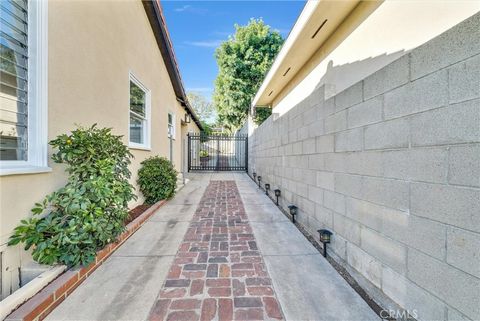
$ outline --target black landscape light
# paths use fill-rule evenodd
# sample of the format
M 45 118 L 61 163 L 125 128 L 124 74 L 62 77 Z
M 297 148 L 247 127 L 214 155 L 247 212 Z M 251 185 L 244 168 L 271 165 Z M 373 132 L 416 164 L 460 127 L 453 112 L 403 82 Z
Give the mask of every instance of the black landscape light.
M 331 242 L 331 238 L 332 232 L 328 230 L 324 229 L 319 229 L 321 230 L 318 230 L 320 238 L 320 241 L 323 245 L 323 256 L 326 257 L 326 250 L 327 244 Z
M 252 173 L 254 180 L 256 180 L 256 177 L 257 173 L 255 172 Z
M 281 194 L 281 190 L 279 189 L 275 189 L 274 191 L 276 198 L 276 204 L 278 207 L 279 203 L 278 200 Z
M 261 188 L 261 184 L 260 186 L 262 177 L 260 176 L 257 177 L 258 183 L 258 187 Z
M 289 205 L 288 207 L 290 211 L 290 213 L 292 217 L 292 223 L 295 223 L 295 217 L 297 214 L 297 210 L 298 210 L 297 206 L 293 205 Z
M 268 191 L 270 190 L 270 184 L 269 183 L 265 183 L 265 194 L 268 195 Z

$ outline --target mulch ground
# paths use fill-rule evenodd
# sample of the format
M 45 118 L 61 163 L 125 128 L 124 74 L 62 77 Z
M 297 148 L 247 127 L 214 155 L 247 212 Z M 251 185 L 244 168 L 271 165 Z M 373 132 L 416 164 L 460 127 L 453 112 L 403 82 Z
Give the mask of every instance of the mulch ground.
M 126 220 L 125 221 L 125 225 L 129 224 L 131 222 L 153 205 L 145 204 L 141 204 L 143 205 L 139 205 L 133 209 L 129 211 L 129 214 Z

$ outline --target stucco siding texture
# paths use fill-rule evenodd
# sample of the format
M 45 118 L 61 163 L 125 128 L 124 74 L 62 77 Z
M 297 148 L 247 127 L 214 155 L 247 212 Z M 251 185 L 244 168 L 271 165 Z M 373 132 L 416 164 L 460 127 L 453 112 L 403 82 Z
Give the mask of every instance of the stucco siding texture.
M 134 158 L 130 167 L 132 174 L 131 182 L 135 185 L 140 162 L 149 156 L 158 155 L 169 157 L 170 150 L 167 132 L 168 112 L 176 114 L 176 136 L 173 142 L 173 162 L 178 171 L 182 171 L 182 139 L 189 130 L 199 132 L 193 121 L 185 127 L 180 124 L 185 112 L 177 101 L 165 64 L 141 1 L 112 2 L 108 1 L 50 1 L 48 7 L 48 140 L 75 129 L 77 125 L 90 126 L 95 123 L 100 127 L 112 127 L 114 134 L 123 135 L 123 142 L 128 145 L 129 115 L 129 74 L 133 75 L 151 92 L 151 146 L 150 150 L 131 149 Z M 3 253 L 2 292 L 4 296 L 18 287 L 18 267 L 24 262 L 32 259 L 21 247 L 8 248 L 6 243 L 11 232 L 21 219 L 29 216 L 33 204 L 66 182 L 65 166 L 53 163 L 49 158 L 49 165 L 53 169 L 50 173 L 4 176 L 0 178 L 1 197 L 0 204 L 0 249 Z M 139 193 L 139 199 L 130 206 L 144 201 Z M 52 152 L 49 148 L 49 157 Z

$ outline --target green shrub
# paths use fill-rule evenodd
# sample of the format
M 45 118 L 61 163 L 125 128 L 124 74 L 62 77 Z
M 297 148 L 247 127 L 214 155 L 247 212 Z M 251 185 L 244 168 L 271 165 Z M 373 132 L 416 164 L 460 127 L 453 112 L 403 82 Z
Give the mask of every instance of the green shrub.
M 177 178 L 177 173 L 170 161 L 163 157 L 155 156 L 147 159 L 141 162 L 142 167 L 139 169 L 137 182 L 139 185 L 140 189 L 144 196 L 147 204 L 153 204 L 163 199 L 170 199 L 175 193 Z
M 33 259 L 40 263 L 47 264 L 63 263 L 69 266 L 86 265 L 94 260 L 97 251 L 116 239 L 124 229 L 124 221 L 128 215 L 127 202 L 136 198 L 133 187 L 128 180 L 131 174 L 128 168 L 132 156 L 121 140 L 121 136 L 114 136 L 109 128 L 98 128 L 94 125 L 89 128 L 78 128 L 69 135 L 60 135 L 49 143 L 59 150 L 51 158 L 57 163 L 65 163 L 69 174 L 67 185 L 49 195 L 40 203 L 35 204 L 32 217 L 21 222 L 10 239 L 9 245 L 15 245 L 23 241 L 26 250 L 32 248 Z

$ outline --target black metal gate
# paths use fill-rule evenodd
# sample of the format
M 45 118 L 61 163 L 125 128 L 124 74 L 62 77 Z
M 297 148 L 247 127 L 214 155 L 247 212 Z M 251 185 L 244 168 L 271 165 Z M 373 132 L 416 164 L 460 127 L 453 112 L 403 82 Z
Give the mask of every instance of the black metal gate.
M 248 149 L 248 137 L 245 135 L 231 135 L 233 136 L 221 135 L 188 134 L 188 171 L 247 171 Z

